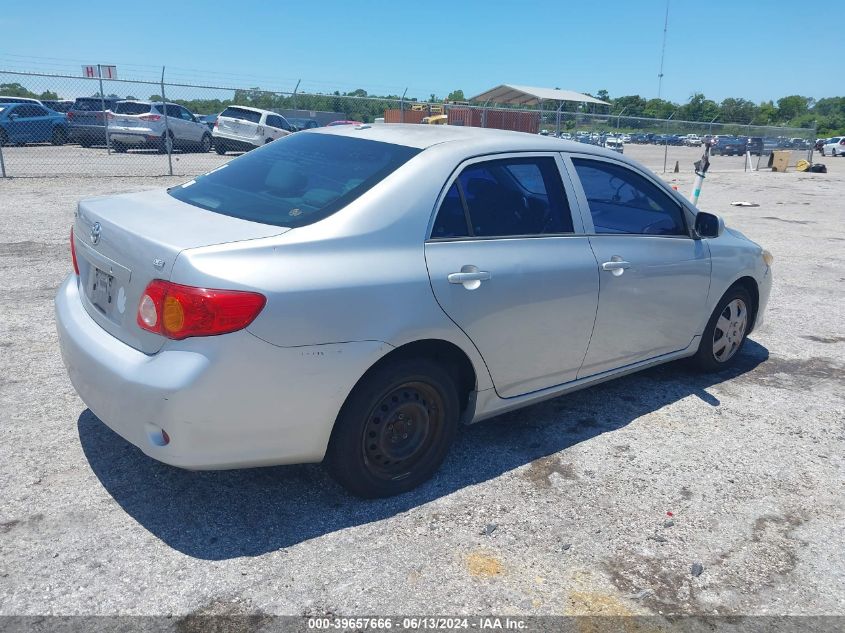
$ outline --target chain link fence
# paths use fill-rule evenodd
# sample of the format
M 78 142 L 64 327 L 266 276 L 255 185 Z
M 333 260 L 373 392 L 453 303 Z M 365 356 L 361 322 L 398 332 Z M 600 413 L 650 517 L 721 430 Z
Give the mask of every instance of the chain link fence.
M 618 150 L 657 171 L 690 170 L 702 153 L 702 142 L 717 137 L 710 171 L 765 168 L 773 150 L 790 150 L 790 164 L 810 156 L 816 135 L 813 129 L 754 126 L 722 121 L 694 122 L 532 108 L 513 108 L 462 103 L 425 103 L 403 98 L 265 91 L 260 89 L 167 82 L 163 71 L 161 82 L 0 71 L 0 177 L 197 175 L 218 167 L 238 154 L 295 131 L 346 121 L 370 123 L 443 124 L 485 127 L 553 135 Z M 218 119 L 228 109 L 237 116 Z M 267 111 L 262 114 L 243 107 Z

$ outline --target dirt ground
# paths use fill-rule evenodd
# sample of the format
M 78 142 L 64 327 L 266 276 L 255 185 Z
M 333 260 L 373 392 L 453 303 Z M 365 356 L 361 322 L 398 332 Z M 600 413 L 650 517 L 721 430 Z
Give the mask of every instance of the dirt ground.
M 692 373 L 682 362 L 660 367 L 462 429 L 442 472 L 420 489 L 393 499 L 366 502 L 347 496 L 315 465 L 194 474 L 154 462 L 110 431 L 89 412 L 70 386 L 58 350 L 51 304 L 56 289 L 69 270 L 68 235 L 76 200 L 88 196 L 166 186 L 178 178 L 57 178 L 0 180 L 0 491 L 0 614 L 163 614 L 180 621 L 193 614 L 617 614 L 845 614 L 845 329 L 845 158 L 827 159 L 830 174 L 742 172 L 742 167 L 715 171 L 705 182 L 700 207 L 716 213 L 775 254 L 775 282 L 765 326 L 752 334 L 736 369 L 713 377 Z M 691 189 L 691 149 L 681 172 L 664 176 L 686 194 Z M 645 163 L 661 169 L 663 156 L 643 147 Z M 739 199 L 759 204 L 748 209 L 730 205 Z

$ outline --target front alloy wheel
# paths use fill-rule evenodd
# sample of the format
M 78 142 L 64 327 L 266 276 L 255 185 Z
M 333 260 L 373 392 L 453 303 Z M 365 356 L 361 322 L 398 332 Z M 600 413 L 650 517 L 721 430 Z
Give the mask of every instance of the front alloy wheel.
M 713 335 L 713 355 L 717 362 L 724 363 L 731 359 L 738 350 L 744 338 L 747 325 L 747 306 L 741 298 L 735 298 L 726 306 L 717 320 Z
M 698 350 L 692 360 L 699 369 L 706 371 L 719 371 L 733 364 L 744 343 L 750 326 L 753 320 L 753 307 L 750 295 L 744 287 L 737 285 L 730 288 L 722 298 L 712 314 L 702 335 Z

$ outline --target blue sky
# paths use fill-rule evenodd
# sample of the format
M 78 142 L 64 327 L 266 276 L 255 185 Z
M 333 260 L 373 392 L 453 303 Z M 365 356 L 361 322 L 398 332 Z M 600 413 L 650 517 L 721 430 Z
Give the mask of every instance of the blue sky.
M 81 74 L 81 63 L 115 63 L 121 78 L 144 79 L 156 77 L 164 63 L 170 80 L 199 80 L 207 84 L 292 90 L 301 77 L 301 91 L 348 91 L 361 87 L 373 94 L 402 93 L 422 98 L 460 88 L 468 97 L 500 83 L 566 88 L 594 94 L 603 87 L 613 96 L 636 94 L 649 98 L 657 95 L 665 0 L 539 1 L 460 0 L 431 2 L 357 0 L 353 2 L 260 2 L 253 0 L 192 2 L 90 3 L 44 0 L 38 3 L 8 2 L 0 11 L 0 69 Z M 662 97 L 683 102 L 697 90 L 716 100 L 734 96 L 760 101 L 795 93 L 820 98 L 845 94 L 845 36 L 833 34 L 845 24 L 845 0 L 818 0 L 806 3 L 783 0 L 671 0 Z

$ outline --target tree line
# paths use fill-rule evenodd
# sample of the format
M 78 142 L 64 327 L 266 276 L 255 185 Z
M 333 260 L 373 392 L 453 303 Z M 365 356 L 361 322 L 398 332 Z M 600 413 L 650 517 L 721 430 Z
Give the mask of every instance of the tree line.
M 747 99 L 730 97 L 718 102 L 706 98 L 703 93 L 695 93 L 683 104 L 657 98 L 647 99 L 638 95 L 611 97 L 607 90 L 600 90 L 593 96 L 611 104 L 609 115 L 680 120 L 766 126 L 786 126 L 810 129 L 816 124 L 818 136 L 845 134 L 845 97 L 829 97 L 817 99 L 793 94 L 774 100 L 757 103 Z M 233 99 L 167 99 L 185 106 L 197 114 L 217 114 L 230 105 L 244 105 L 271 110 L 290 110 L 327 111 L 341 113 L 348 119 L 369 122 L 384 115 L 385 109 L 398 107 L 399 95 L 371 95 L 363 89 L 345 92 L 336 91 L 330 94 L 280 94 L 255 88 L 234 91 Z M 58 99 L 57 94 L 51 90 L 36 94 L 18 83 L 0 83 L 0 95 L 46 99 Z M 423 103 L 465 102 L 463 90 L 454 90 L 442 99 L 433 94 Z M 564 106 L 566 112 L 577 112 L 582 107 L 578 104 L 569 103 Z M 148 100 L 161 100 L 160 95 L 150 95 Z M 406 103 L 418 102 L 417 98 L 406 98 Z M 545 109 L 554 108 L 554 103 L 545 103 Z M 135 98 L 132 94 L 122 98 Z

